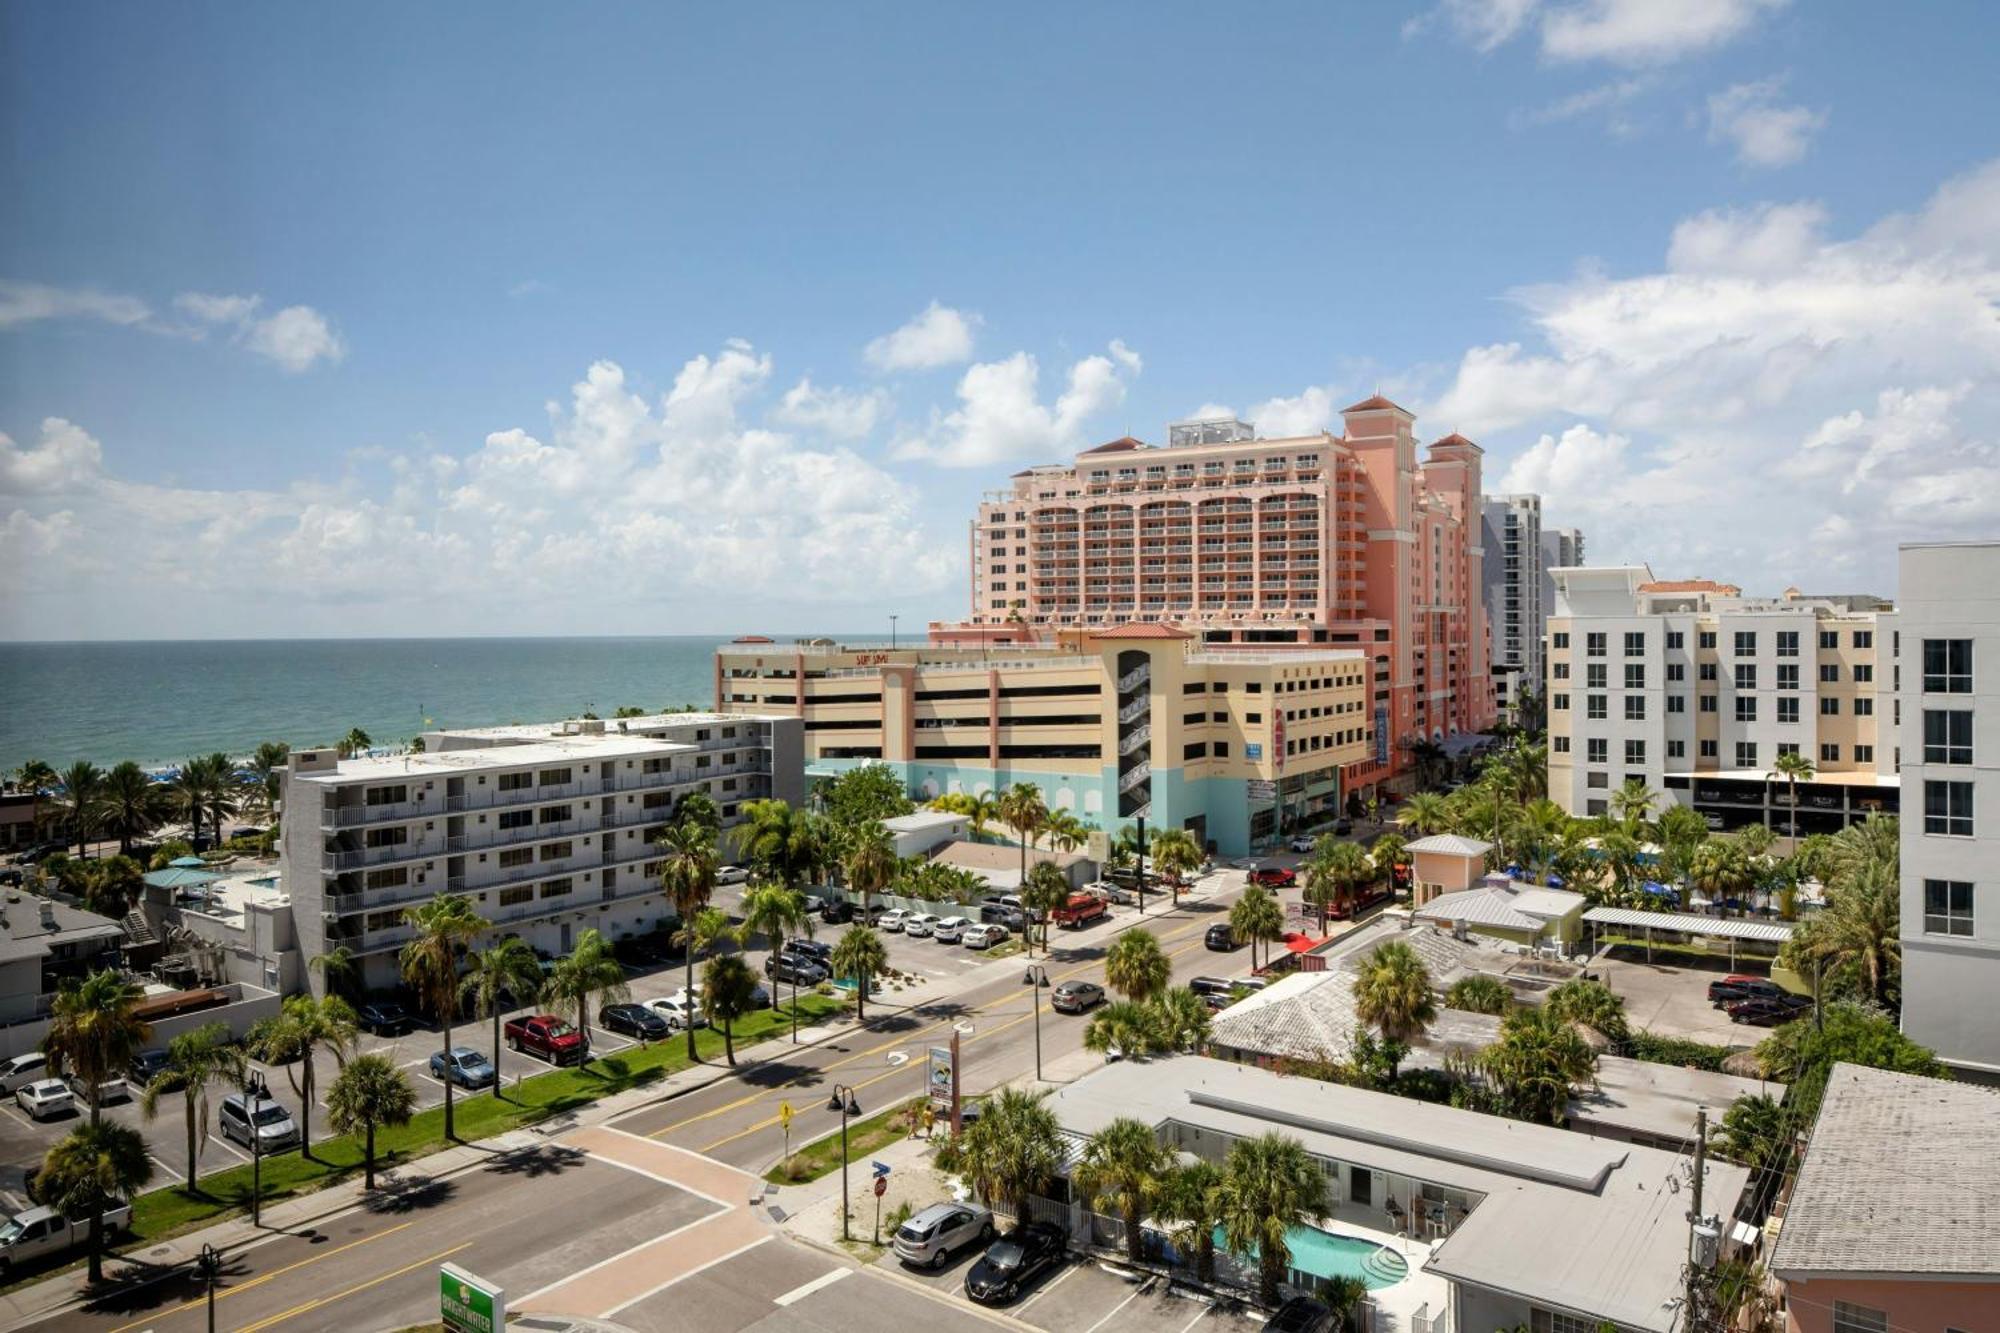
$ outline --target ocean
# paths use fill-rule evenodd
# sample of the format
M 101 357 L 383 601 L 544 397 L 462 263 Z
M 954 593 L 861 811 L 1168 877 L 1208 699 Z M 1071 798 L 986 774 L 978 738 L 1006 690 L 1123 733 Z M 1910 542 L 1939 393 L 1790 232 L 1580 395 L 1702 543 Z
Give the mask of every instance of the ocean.
M 0 770 L 10 773 L 28 759 L 42 759 L 60 769 L 81 758 L 106 767 L 128 758 L 154 769 L 218 750 L 241 757 L 268 739 L 299 747 L 333 743 L 357 725 L 379 746 L 397 744 L 429 728 L 547 720 L 592 711 L 608 717 L 621 705 L 655 710 L 686 704 L 713 706 L 713 653 L 720 636 L 631 638 L 348 639 L 0 644 Z

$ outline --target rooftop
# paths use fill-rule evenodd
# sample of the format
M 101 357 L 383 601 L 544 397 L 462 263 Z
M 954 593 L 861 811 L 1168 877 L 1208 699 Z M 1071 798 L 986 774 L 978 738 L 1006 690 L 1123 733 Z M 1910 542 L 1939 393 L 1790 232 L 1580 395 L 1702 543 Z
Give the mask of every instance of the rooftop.
M 331 770 L 295 772 L 294 780 L 333 784 L 407 777 L 444 776 L 490 768 L 630 757 L 670 755 L 694 750 L 694 745 L 650 737 L 612 733 L 579 735 L 512 743 L 496 738 L 488 745 L 411 754 L 342 759 Z
M 596 734 L 587 729 L 597 727 L 606 736 L 641 734 L 673 729 L 759 720 L 758 715 L 699 712 L 670 712 L 623 718 L 599 719 L 566 719 L 534 723 L 433 729 L 433 734 L 457 738 L 506 742 L 558 739 Z
M 1551 919 L 1563 917 L 1587 904 L 1583 895 L 1560 890 L 1533 887 L 1515 888 L 1484 884 L 1466 890 L 1444 894 L 1411 911 L 1417 919 L 1535 932 L 1545 928 Z
M 1458 834 L 1435 834 L 1406 843 L 1406 851 L 1414 853 L 1436 853 L 1466 857 L 1482 856 L 1492 849 L 1493 844 Z
M 1742 591 L 1739 586 L 1700 578 L 1680 580 L 1655 580 L 1639 584 L 1635 591 L 1642 593 L 1704 593 L 1731 597 L 1740 596 Z
M 123 938 L 123 928 L 118 921 L 48 898 L 9 889 L 0 903 L 0 962 L 43 957 L 52 945 L 78 940 Z
M 2000 1122 L 2000 1092 L 1975 1085 L 1840 1064 L 1832 1072 L 1769 1266 L 1785 1278 L 1823 1273 L 2000 1278 L 2000 1156 L 1992 1151 L 1994 1126 Z
M 920 809 L 908 815 L 888 818 L 880 821 L 891 834 L 920 832 L 965 823 L 970 817 L 949 812 Z

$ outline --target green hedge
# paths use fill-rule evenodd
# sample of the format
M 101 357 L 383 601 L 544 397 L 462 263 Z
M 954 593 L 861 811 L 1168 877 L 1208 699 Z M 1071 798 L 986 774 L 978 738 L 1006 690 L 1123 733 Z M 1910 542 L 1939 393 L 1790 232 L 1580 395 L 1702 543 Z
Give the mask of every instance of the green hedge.
M 1678 1066 L 1688 1066 L 1712 1072 L 1720 1072 L 1724 1060 L 1732 1053 L 1730 1048 L 1691 1040 L 1662 1036 L 1643 1031 L 1635 1031 L 1630 1034 L 1628 1055 L 1639 1060 Z

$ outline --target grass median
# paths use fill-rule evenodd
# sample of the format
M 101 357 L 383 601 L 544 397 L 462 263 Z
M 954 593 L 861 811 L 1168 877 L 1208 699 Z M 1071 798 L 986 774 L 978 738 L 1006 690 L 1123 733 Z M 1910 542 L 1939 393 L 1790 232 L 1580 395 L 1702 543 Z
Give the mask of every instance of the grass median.
M 847 1160 L 851 1162 L 911 1135 L 922 1099 L 913 1098 L 867 1119 L 850 1121 L 847 1127 Z M 839 1168 L 843 1162 L 841 1134 L 837 1130 L 830 1135 L 805 1145 L 764 1175 L 768 1182 L 779 1185 L 803 1183 L 817 1179 Z
M 498 1099 L 490 1092 L 457 1092 L 453 1100 L 457 1140 L 473 1142 L 583 1108 L 605 1097 L 657 1082 L 689 1065 L 684 1037 L 677 1035 L 651 1045 L 630 1047 L 579 1067 L 552 1070 L 520 1081 Z M 179 1183 L 141 1195 L 134 1202 L 132 1234 L 135 1245 L 148 1244 L 229 1215 L 250 1210 L 253 1168 L 246 1165 L 202 1177 L 193 1195 Z M 312 1159 L 291 1151 L 262 1162 L 262 1197 L 265 1204 L 313 1191 L 360 1174 L 363 1157 L 358 1143 L 342 1135 L 314 1139 Z M 407 1126 L 377 1131 L 377 1168 L 402 1165 L 446 1147 L 442 1105 L 418 1113 Z M 790 1031 L 792 1019 L 789 1006 L 758 1012 L 734 1025 L 738 1050 Z M 849 1007 L 841 1000 L 803 994 L 798 1001 L 800 1022 L 814 1023 Z M 720 1031 L 707 1027 L 696 1032 L 697 1052 L 703 1061 L 721 1059 L 724 1045 Z M 517 1069 L 523 1056 L 510 1061 Z

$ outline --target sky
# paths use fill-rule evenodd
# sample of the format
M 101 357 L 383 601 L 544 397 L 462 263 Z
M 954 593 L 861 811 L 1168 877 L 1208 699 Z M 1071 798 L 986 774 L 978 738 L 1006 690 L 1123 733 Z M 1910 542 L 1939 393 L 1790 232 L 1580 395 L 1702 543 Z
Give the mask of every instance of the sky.
M 2000 536 L 2000 125 L 1990 90 L 2000 15 L 1991 5 L 1727 0 L 1446 0 L 1441 4 L 103 5 L 0 4 L 0 636 L 33 639 L 859 631 L 966 615 L 968 518 L 1013 471 L 1128 433 L 1163 443 L 1167 421 L 1227 409 L 1271 436 L 1339 427 L 1339 408 L 1380 390 L 1414 411 L 1425 439 L 1460 430 L 1483 445 L 1487 490 L 1541 492 L 1546 523 L 1584 529 L 1590 563 L 1648 562 L 1659 576 L 1893 594 L 1898 540 Z

